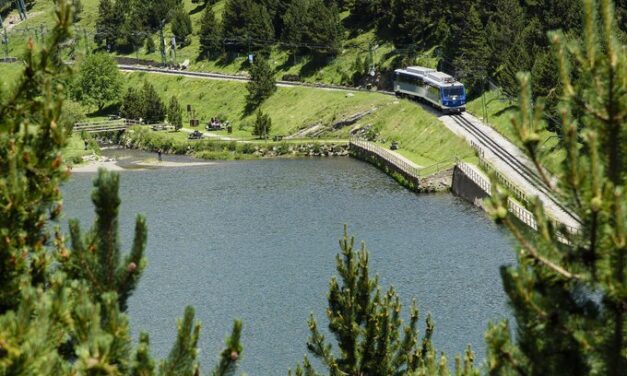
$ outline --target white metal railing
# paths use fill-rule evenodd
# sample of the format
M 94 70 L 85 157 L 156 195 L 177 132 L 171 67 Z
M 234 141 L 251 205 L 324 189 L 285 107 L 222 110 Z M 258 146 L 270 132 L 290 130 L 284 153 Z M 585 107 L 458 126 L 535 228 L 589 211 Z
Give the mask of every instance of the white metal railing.
M 137 120 L 125 119 L 118 119 L 116 120 L 100 121 L 92 122 L 88 122 L 76 123 L 73 128 L 73 132 L 92 131 L 105 131 L 108 129 L 114 130 L 127 128 L 134 125 L 140 125 L 141 122 Z
M 367 151 L 371 152 L 388 161 L 396 166 L 404 172 L 411 176 L 418 178 L 420 177 L 420 169 L 408 163 L 404 160 L 398 157 L 393 153 L 371 142 L 366 141 L 354 140 L 350 140 L 350 144 Z

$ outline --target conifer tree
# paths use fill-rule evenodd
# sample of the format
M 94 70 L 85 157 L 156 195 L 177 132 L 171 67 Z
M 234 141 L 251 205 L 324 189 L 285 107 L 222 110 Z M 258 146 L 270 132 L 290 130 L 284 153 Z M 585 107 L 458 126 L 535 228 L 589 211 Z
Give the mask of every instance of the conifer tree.
M 133 87 L 129 87 L 127 91 L 122 100 L 122 105 L 120 111 L 121 117 L 128 119 L 138 120 L 143 117 L 144 111 L 144 102 L 142 94 L 142 91 L 138 90 Z
M 438 362 L 431 339 L 434 329 L 434 323 L 429 314 L 426 319 L 426 326 L 423 338 L 419 343 L 417 326 L 419 315 L 415 299 L 410 308 L 409 321 L 405 326 L 401 317 L 401 302 L 393 287 L 384 292 L 379 285 L 378 277 L 370 278 L 368 261 L 369 255 L 363 242 L 359 250 L 354 250 L 354 238 L 349 236 L 345 225 L 344 238 L 340 240 L 340 253 L 336 257 L 336 265 L 339 281 L 334 276 L 330 281 L 329 286 L 327 315 L 329 323 L 329 330 L 337 340 L 337 348 L 336 352 L 319 330 L 313 314 L 308 322 L 311 333 L 307 346 L 309 353 L 321 361 L 328 370 L 330 375 L 396 375 L 425 374 L 429 375 L 448 374 L 448 367 L 446 358 L 443 354 Z M 460 361 L 456 362 L 457 375 L 479 374 L 473 365 L 473 353 L 468 348 L 463 369 Z M 318 375 L 306 356 L 302 368 L 299 364 L 295 371 L 295 375 Z
M 69 67 L 61 63 L 60 50 L 56 48 L 44 48 L 38 51 L 32 48 L 26 50 L 24 58 L 24 71 L 30 74 L 20 76 L 13 91 L 4 93 L 0 106 L 0 193 L 0 236 L 5 240 L 0 242 L 0 315 L 17 307 L 20 299 L 20 292 L 29 284 L 39 286 L 48 283 L 47 267 L 52 260 L 45 246 L 55 236 L 45 224 L 58 218 L 62 209 L 61 195 L 58 187 L 68 176 L 62 157 L 61 152 L 66 143 L 68 129 L 61 127 L 62 99 L 67 89 L 63 84 L 71 78 Z M 61 20 L 53 30 L 48 43 L 53 47 L 65 43 L 70 39 L 68 19 L 70 8 L 64 1 L 56 9 L 56 17 Z
M 118 36 L 118 32 L 119 20 L 115 18 L 114 7 L 114 3 L 110 0 L 100 0 L 98 11 L 98 17 L 96 23 L 96 33 L 94 37 L 94 40 L 97 45 L 107 47 L 107 46 L 114 47 Z
M 60 182 L 69 176 L 61 154 L 69 129 L 62 126 L 61 116 L 66 89 L 62 83 L 71 81 L 70 67 L 62 63 L 63 46 L 68 44 L 71 14 L 69 1 L 58 0 L 55 9 L 57 22 L 44 49 L 26 49 L 24 72 L 15 88 L 0 103 L 0 230 L 3 240 L 0 245 L 0 374 L 20 376 L 41 375 L 155 375 L 147 336 L 141 335 L 138 351 L 133 352 L 127 316 L 120 310 L 119 295 L 112 290 L 94 298 L 99 287 L 91 277 L 71 277 L 62 271 L 65 263 L 74 256 L 67 248 L 64 237 L 55 222 L 62 213 Z M 117 238 L 117 231 L 103 218 L 113 218 L 116 207 L 114 176 L 101 172 L 110 178 L 107 182 L 100 180 L 94 196 L 98 212 L 94 237 L 102 236 L 102 231 L 98 231 L 99 223 L 110 230 L 103 238 L 94 240 L 93 244 L 105 243 Z M 241 324 L 237 321 L 214 375 L 221 376 L 231 373 L 241 351 L 240 338 Z M 187 345 L 180 354 L 182 358 L 195 357 L 196 349 Z M 124 274 L 130 271 L 127 264 L 127 270 L 112 270 Z M 131 291 L 123 288 L 123 295 Z
M 259 108 L 258 110 L 255 122 L 254 128 L 252 134 L 258 136 L 263 139 L 267 139 L 269 134 L 271 130 L 271 119 L 268 114 L 264 114 Z
M 422 2 L 413 0 L 395 0 L 392 2 L 393 8 L 393 15 L 391 29 L 393 32 L 393 39 L 396 45 L 405 47 L 410 44 L 416 44 L 422 37 L 424 27 L 426 26 L 425 17 L 426 13 Z
M 248 112 L 256 108 L 274 93 L 276 89 L 274 74 L 266 60 L 259 55 L 258 54 L 251 67 L 250 74 L 250 80 L 247 84 L 248 95 L 246 99 Z
M 201 26 L 199 34 L 200 50 L 199 56 L 202 58 L 210 58 L 220 51 L 220 45 L 221 39 L 220 28 L 215 16 L 212 6 L 207 6 L 204 11 L 201 21 Z
M 303 38 L 307 25 L 307 21 L 309 9 L 309 0 L 292 0 L 283 17 L 283 30 L 281 36 L 281 40 L 291 49 L 295 52 L 298 46 L 303 42 Z
M 224 37 L 229 39 L 243 50 L 246 47 L 264 46 L 270 43 L 274 38 L 274 31 L 272 21 L 268 12 L 264 5 L 251 0 L 226 0 L 222 17 L 222 33 Z
M 307 20 L 304 36 L 304 42 L 311 46 L 312 51 L 314 55 L 323 56 L 335 56 L 339 53 L 343 36 L 343 28 L 340 21 L 339 10 L 333 2 L 329 7 L 321 0 L 311 0 L 309 4 L 309 8 Z
M 174 12 L 172 19 L 171 28 L 172 32 L 176 38 L 177 43 L 183 46 L 187 46 L 190 42 L 189 35 L 193 33 L 191 19 L 188 13 L 183 6 L 179 6 Z
M 135 287 L 145 267 L 146 262 L 144 255 L 147 232 L 145 220 L 141 215 L 137 217 L 135 227 L 135 235 L 132 250 L 122 263 L 118 235 L 118 216 L 120 201 L 118 194 L 119 184 L 119 175 L 101 170 L 94 182 L 95 189 L 92 195 L 96 213 L 96 220 L 90 232 L 83 238 L 81 234 L 79 222 L 75 220 L 70 221 L 70 230 L 72 245 L 72 251 L 61 258 L 63 269 L 71 279 L 83 279 L 89 282 L 96 301 L 104 294 L 108 292 L 116 292 L 121 310 L 126 311 L 127 301 Z
M 165 119 L 166 115 L 166 109 L 160 97 L 154 88 L 152 84 L 145 80 L 144 85 L 142 90 L 143 108 L 143 118 L 145 123 L 149 124 L 161 122 Z
M 493 216 L 508 227 L 519 242 L 518 265 L 501 269 L 503 283 L 516 320 L 516 336 L 512 336 L 508 322 L 492 325 L 486 335 L 489 347 L 488 366 L 492 374 L 563 375 L 585 375 L 589 374 L 622 375 L 627 368 L 626 338 L 627 318 L 627 272 L 626 268 L 627 240 L 625 185 L 627 177 L 627 61 L 626 46 L 618 41 L 611 2 L 586 0 L 584 4 L 584 26 L 581 40 L 569 40 L 560 32 L 549 34 L 557 56 L 561 82 L 560 117 L 566 155 L 555 186 L 542 169 L 538 167 L 538 174 L 580 221 L 580 229 L 572 230 L 555 224 L 545 213 L 539 200 L 532 207 L 538 226 L 537 233 L 525 233 L 507 214 L 507 193 L 494 186 L 491 203 Z M 531 160 L 539 167 L 542 150 L 538 134 L 542 128 L 543 100 L 531 100 L 530 77 L 521 73 L 520 112 L 512 121 L 518 137 Z
M 167 117 L 170 124 L 174 126 L 175 132 L 181 129 L 183 124 L 182 119 L 182 108 L 178 100 L 175 96 L 172 96 L 169 104 Z
M 453 62 L 456 72 L 463 81 L 467 88 L 468 94 L 477 96 L 483 90 L 482 86 L 487 75 L 489 51 L 487 44 L 487 40 L 482 22 L 478 10 L 472 5 L 468 13 L 467 23 L 463 29 L 459 39 L 460 41 L 456 57 Z

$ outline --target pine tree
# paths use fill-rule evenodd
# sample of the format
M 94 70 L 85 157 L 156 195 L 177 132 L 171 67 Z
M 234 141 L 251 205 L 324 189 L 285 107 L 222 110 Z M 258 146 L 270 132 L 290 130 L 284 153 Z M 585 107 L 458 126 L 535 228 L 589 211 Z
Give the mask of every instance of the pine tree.
M 292 0 L 283 17 L 283 31 L 281 35 L 281 40 L 291 49 L 295 51 L 298 45 L 300 45 L 303 41 L 303 37 L 307 24 L 307 20 L 309 8 L 309 0 Z
M 166 109 L 160 97 L 154 88 L 152 84 L 145 80 L 144 85 L 142 90 L 143 106 L 143 119 L 146 124 L 152 124 L 161 122 L 165 119 L 166 115 Z
M 457 56 L 453 62 L 457 72 L 456 72 L 463 81 L 466 86 L 468 94 L 476 96 L 482 92 L 485 78 L 487 74 L 489 51 L 487 44 L 487 40 L 482 22 L 479 13 L 474 6 L 471 6 L 467 18 L 467 23 L 461 34 L 459 46 L 457 52 Z
M 100 295 L 100 279 L 84 275 L 94 268 L 104 272 L 103 265 L 88 264 L 81 276 L 75 276 L 75 270 L 63 271 L 69 260 L 77 256 L 75 248 L 71 254 L 56 221 L 62 214 L 60 183 L 70 175 L 61 153 L 70 129 L 63 127 L 61 116 L 66 89 L 63 84 L 71 80 L 71 71 L 63 61 L 63 48 L 71 39 L 69 31 L 71 16 L 70 1 L 59 0 L 55 9 L 57 21 L 45 48 L 27 50 L 24 59 L 24 72 L 16 85 L 0 104 L 0 178 L 0 232 L 3 240 L 0 244 L 0 374 L 21 376 L 38 375 L 155 375 L 147 335 L 142 335 L 137 350 L 133 352 L 127 316 L 120 309 L 120 295 L 110 290 Z M 118 235 L 111 223 L 119 202 L 114 194 L 117 176 L 101 171 L 94 196 L 98 214 L 93 244 L 105 244 L 111 251 Z M 240 353 L 241 323 L 236 322 L 213 375 L 220 376 L 232 374 Z M 126 269 L 107 270 L 121 277 L 114 286 L 128 285 L 129 262 Z M 194 359 L 198 350 L 193 346 L 184 346 L 178 353 L 181 359 Z M 131 290 L 123 288 L 123 296 Z M 98 231 L 99 223 L 104 230 Z
M 494 189 L 491 202 L 493 216 L 508 227 L 519 242 L 518 264 L 501 270 L 503 282 L 516 322 L 516 337 L 512 336 L 507 321 L 492 325 L 486 335 L 489 347 L 488 366 L 493 374 L 562 375 L 622 375 L 627 368 L 626 338 L 627 314 L 626 256 L 627 252 L 626 204 L 624 187 L 627 177 L 627 61 L 626 46 L 618 42 L 611 4 L 608 0 L 600 1 L 600 8 L 594 0 L 584 1 L 584 30 L 580 40 L 568 40 L 560 31 L 549 35 L 557 56 L 561 83 L 560 114 L 566 156 L 554 186 L 540 167 L 538 173 L 546 186 L 551 187 L 567 208 L 576 214 L 581 222 L 579 229 L 573 231 L 556 224 L 544 213 L 541 203 L 536 201 L 532 208 L 538 225 L 538 233 L 526 233 L 507 215 L 506 192 Z M 543 100 L 531 100 L 530 77 L 521 73 L 520 112 L 513 120 L 517 136 L 531 160 L 539 167 L 542 148 L 538 134 L 542 129 Z M 558 233 L 566 239 L 567 244 L 560 242 Z
M 219 25 L 215 17 L 215 15 L 211 6 L 207 6 L 203 14 L 199 36 L 200 47 L 199 56 L 205 58 L 210 58 L 220 51 L 221 40 L 220 29 Z
M 5 93 L 0 104 L 0 214 L 0 235 L 5 240 L 0 243 L 0 315 L 18 307 L 20 299 L 20 292 L 29 284 L 40 286 L 48 283 L 47 267 L 52 260 L 45 245 L 56 236 L 45 223 L 58 219 L 62 209 L 61 194 L 58 187 L 68 177 L 61 152 L 66 143 L 66 134 L 68 130 L 60 126 L 63 98 L 67 89 L 63 84 L 71 78 L 69 69 L 63 64 L 57 48 L 41 48 L 36 54 L 35 49 L 27 49 L 23 61 L 25 73 L 17 81 L 14 89 Z M 49 37 L 49 46 L 55 47 L 70 40 L 68 20 L 62 17 L 69 17 L 69 8 L 64 1 L 56 11 L 57 19 L 61 18 Z
M 486 27 L 486 32 L 487 42 L 490 49 L 488 67 L 488 72 L 490 76 L 496 78 L 504 91 L 512 96 L 516 95 L 518 89 L 518 85 L 515 76 L 516 72 L 527 70 L 531 68 L 523 61 L 521 64 L 521 57 L 518 51 L 522 52 L 525 48 L 522 44 L 522 37 L 525 26 L 525 16 L 523 8 L 518 0 L 497 0 L 494 5 L 495 10 Z M 503 79 L 500 77 L 504 75 L 508 76 Z M 519 50 L 514 52 L 515 48 Z
M 329 286 L 327 315 L 329 323 L 329 330 L 337 340 L 337 350 L 335 354 L 332 346 L 319 331 L 316 320 L 311 316 L 308 323 L 311 333 L 307 346 L 309 353 L 321 361 L 328 370 L 330 375 L 375 375 L 448 374 L 448 367 L 446 358 L 443 354 L 438 362 L 431 339 L 434 329 L 434 323 L 429 314 L 426 319 L 426 327 L 423 339 L 419 342 L 417 327 L 419 315 L 415 299 L 410 307 L 409 322 L 405 326 L 401 317 L 401 306 L 400 299 L 392 286 L 386 291 L 382 291 L 377 278 L 370 278 L 368 261 L 369 255 L 363 242 L 359 250 L 354 250 L 354 238 L 349 236 L 345 225 L 343 239 L 340 240 L 340 252 L 336 257 L 336 266 L 340 281 L 334 276 L 330 281 Z M 468 348 L 464 368 L 457 364 L 457 375 L 470 375 L 479 374 L 471 362 L 474 356 Z M 306 356 L 302 368 L 298 364 L 295 375 L 318 375 Z
M 113 9 L 114 11 L 114 3 L 110 0 L 100 0 L 98 11 L 98 17 L 96 21 L 96 33 L 94 37 L 95 43 L 100 46 L 114 46 L 118 35 L 118 20 L 115 19 Z
M 170 124 L 174 126 L 175 131 L 179 131 L 182 127 L 183 123 L 182 122 L 182 108 L 179 102 L 175 96 L 172 96 L 169 104 L 167 117 Z
M 142 91 L 138 90 L 133 87 L 129 87 L 127 91 L 122 100 L 122 105 L 120 110 L 120 114 L 122 118 L 137 120 L 143 117 L 144 111 L 144 102 L 142 94 Z
M 83 279 L 89 282 L 96 301 L 104 294 L 108 292 L 116 292 L 121 310 L 126 311 L 127 301 L 136 286 L 146 264 L 144 253 L 146 243 L 147 231 L 145 220 L 141 215 L 137 217 L 135 227 L 135 236 L 131 251 L 122 263 L 118 235 L 118 215 L 120 200 L 118 195 L 119 183 L 119 175 L 101 170 L 94 182 L 95 189 L 92 195 L 92 199 L 96 212 L 96 220 L 90 232 L 83 238 L 81 234 L 80 226 L 77 220 L 70 221 L 70 230 L 72 251 L 61 258 L 62 268 L 71 279 Z
M 339 53 L 343 36 L 343 29 L 340 21 L 339 10 L 335 4 L 328 6 L 321 0 L 310 0 L 306 26 L 303 39 L 305 43 L 311 46 L 313 55 L 322 56 L 335 56 Z
M 274 38 L 274 31 L 272 21 L 268 12 L 264 5 L 250 0 L 226 0 L 222 18 L 222 33 L 224 37 L 230 40 L 242 49 L 245 47 L 254 47 L 265 46 L 271 43 Z
M 262 139 L 267 139 L 270 133 L 271 129 L 271 119 L 268 114 L 264 114 L 259 108 L 255 120 L 254 128 L 252 134 L 258 136 Z
M 394 9 L 391 29 L 393 34 L 393 39 L 396 45 L 400 47 L 406 47 L 406 45 L 416 45 L 422 38 L 424 30 L 428 22 L 425 18 L 427 14 L 422 1 L 410 0 L 394 0 L 392 3 Z
M 187 46 L 190 42 L 190 38 L 187 37 L 193 33 L 191 20 L 189 15 L 181 5 L 174 12 L 172 19 L 171 30 L 175 37 L 178 44 L 182 46 Z
M 246 100 L 247 102 L 248 112 L 256 108 L 274 93 L 276 89 L 274 74 L 267 61 L 260 56 L 258 54 L 251 67 L 250 73 L 251 79 L 247 84 L 248 94 Z

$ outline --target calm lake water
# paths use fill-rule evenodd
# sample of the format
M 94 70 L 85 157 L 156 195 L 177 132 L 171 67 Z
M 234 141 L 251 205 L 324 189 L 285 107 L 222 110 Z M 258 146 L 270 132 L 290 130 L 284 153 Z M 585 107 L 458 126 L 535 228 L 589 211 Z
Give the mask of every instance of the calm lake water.
M 307 317 L 313 311 L 321 327 L 326 327 L 326 294 L 330 277 L 335 274 L 335 258 L 344 223 L 359 241 L 365 241 L 370 252 L 371 274 L 380 273 L 382 286 L 394 285 L 406 307 L 416 296 L 421 313 L 421 331 L 427 312 L 431 312 L 436 323 L 435 346 L 451 358 L 471 343 L 481 361 L 485 356 L 483 335 L 488 322 L 508 315 L 499 275 L 499 266 L 513 262 L 512 241 L 503 229 L 493 224 L 483 212 L 451 195 L 416 195 L 397 185 L 393 180 L 369 165 L 349 158 L 324 159 L 225 162 L 207 166 L 121 172 L 121 239 L 125 252 L 130 248 L 135 213 L 146 214 L 149 230 L 147 254 L 149 263 L 138 288 L 130 300 L 129 315 L 135 339 L 141 329 L 150 332 L 153 355 L 159 359 L 167 355 L 175 338 L 177 318 L 182 316 L 185 305 L 193 305 L 202 324 L 200 344 L 203 369 L 207 371 L 213 366 L 234 318 L 242 318 L 244 352 L 240 370 L 251 375 L 285 375 L 288 368 L 303 360 L 308 336 Z M 84 228 L 91 226 L 93 213 L 90 195 L 94 173 L 76 173 L 64 188 L 66 218 L 79 218 Z

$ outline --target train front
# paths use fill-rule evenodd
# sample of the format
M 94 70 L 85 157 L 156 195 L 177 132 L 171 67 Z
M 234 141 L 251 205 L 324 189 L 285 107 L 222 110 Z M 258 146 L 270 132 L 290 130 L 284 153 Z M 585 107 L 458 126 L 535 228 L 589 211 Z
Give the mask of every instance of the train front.
M 449 86 L 445 86 L 441 88 L 441 97 L 442 109 L 446 112 L 456 113 L 457 112 L 463 112 L 465 109 L 466 99 L 466 95 L 465 90 L 463 84 L 457 82 Z

